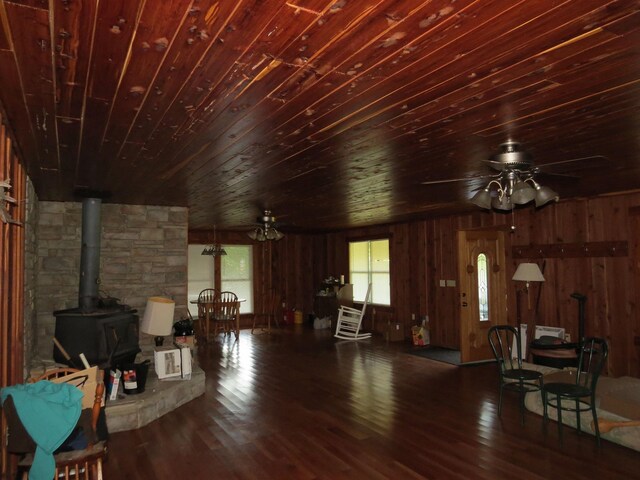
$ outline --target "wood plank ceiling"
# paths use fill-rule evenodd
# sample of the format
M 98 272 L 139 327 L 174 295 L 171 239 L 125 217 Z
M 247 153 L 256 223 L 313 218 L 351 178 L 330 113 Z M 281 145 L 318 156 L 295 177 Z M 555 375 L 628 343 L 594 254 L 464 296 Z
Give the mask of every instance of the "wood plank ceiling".
M 603 155 L 606 159 L 574 162 L 556 170 L 576 177 L 545 176 L 543 180 L 564 198 L 640 188 L 640 1 L 413 0 L 0 0 L 0 100 L 41 200 L 73 201 L 78 190 L 109 192 L 108 202 L 188 206 L 191 229 L 249 227 L 263 208 L 271 208 L 286 230 L 317 231 L 386 223 L 478 208 L 467 201 L 491 170 L 482 162 L 508 138 L 520 140 L 539 166 L 576 157 Z M 462 177 L 471 179 L 429 186 L 421 182 Z

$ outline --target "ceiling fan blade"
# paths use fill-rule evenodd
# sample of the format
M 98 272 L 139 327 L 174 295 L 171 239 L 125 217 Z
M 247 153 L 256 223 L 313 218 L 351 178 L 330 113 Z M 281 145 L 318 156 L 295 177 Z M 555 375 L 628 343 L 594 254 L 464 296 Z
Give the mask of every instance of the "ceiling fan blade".
M 543 176 L 548 176 L 561 177 L 571 179 L 577 179 L 581 178 L 580 176 L 571 174 L 557 173 L 552 172 L 540 171 L 538 175 Z
M 560 166 L 576 162 L 584 162 L 586 163 L 578 168 L 593 168 L 605 165 L 609 160 L 606 156 L 600 155 L 594 155 L 592 156 L 588 156 L 553 162 L 545 164 L 537 165 L 541 170 L 545 170 L 552 167 Z M 585 161 L 592 160 L 591 162 L 585 162 Z
M 421 184 L 426 185 L 440 184 L 457 182 L 462 181 L 469 181 L 479 179 L 487 178 L 496 177 L 495 175 L 481 175 L 477 176 L 474 176 L 457 178 L 440 180 L 428 181 L 421 182 Z

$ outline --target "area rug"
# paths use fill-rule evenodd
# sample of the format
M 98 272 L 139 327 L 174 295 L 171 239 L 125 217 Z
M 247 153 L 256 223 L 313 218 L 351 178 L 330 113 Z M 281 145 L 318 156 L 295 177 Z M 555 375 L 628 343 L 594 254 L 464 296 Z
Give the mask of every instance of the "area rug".
M 454 365 L 463 366 L 477 365 L 496 361 L 493 359 L 475 362 L 461 363 L 461 355 L 459 350 L 450 349 L 442 347 L 430 346 L 429 347 L 413 348 L 406 353 Z

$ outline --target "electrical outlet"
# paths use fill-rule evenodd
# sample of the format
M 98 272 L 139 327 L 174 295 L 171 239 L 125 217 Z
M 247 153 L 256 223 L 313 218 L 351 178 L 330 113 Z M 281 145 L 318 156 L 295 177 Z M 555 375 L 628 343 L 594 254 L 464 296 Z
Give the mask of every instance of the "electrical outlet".
M 439 286 L 442 287 L 446 287 L 446 280 L 441 279 L 439 282 Z
M 454 280 L 446 280 L 446 286 L 449 287 L 455 287 L 456 285 L 456 281 Z
M 412 313 L 411 316 L 412 321 L 415 321 L 416 315 L 415 317 L 415 313 Z

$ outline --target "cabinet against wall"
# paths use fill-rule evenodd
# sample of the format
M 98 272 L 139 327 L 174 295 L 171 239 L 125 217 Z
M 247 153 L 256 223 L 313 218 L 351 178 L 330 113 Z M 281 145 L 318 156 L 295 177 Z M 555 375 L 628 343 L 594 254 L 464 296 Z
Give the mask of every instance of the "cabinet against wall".
M 337 318 L 338 310 L 341 305 L 353 307 L 353 284 L 347 284 L 340 286 L 328 286 L 323 284 L 321 290 L 315 295 L 314 304 L 314 313 L 317 318 L 331 317 L 333 326 Z

